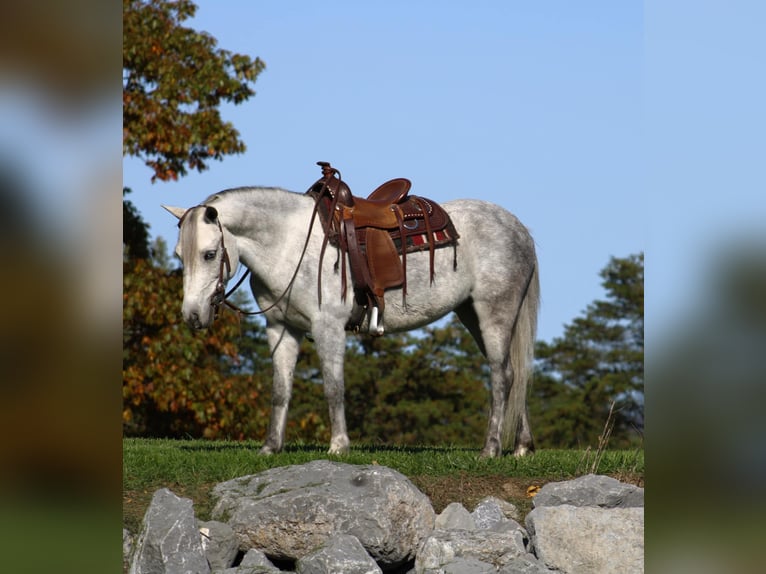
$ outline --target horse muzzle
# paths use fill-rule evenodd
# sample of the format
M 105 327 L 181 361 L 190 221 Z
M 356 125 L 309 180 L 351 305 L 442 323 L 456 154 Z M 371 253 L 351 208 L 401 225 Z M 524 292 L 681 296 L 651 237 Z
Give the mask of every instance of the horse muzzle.
M 212 323 L 215 317 L 214 308 L 211 306 L 206 309 L 202 309 L 198 308 L 194 309 L 183 309 L 183 316 L 185 321 L 192 329 L 201 330 L 208 328 Z

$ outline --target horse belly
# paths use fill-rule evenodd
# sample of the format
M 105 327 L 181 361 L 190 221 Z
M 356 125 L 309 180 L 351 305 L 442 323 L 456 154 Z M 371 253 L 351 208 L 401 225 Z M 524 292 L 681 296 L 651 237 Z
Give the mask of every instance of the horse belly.
M 441 248 L 436 254 L 434 283 L 430 283 L 430 269 L 427 252 L 408 255 L 407 278 L 407 294 L 405 299 L 401 288 L 388 290 L 385 295 L 385 310 L 383 320 L 386 332 L 406 331 L 422 327 L 440 319 L 455 309 L 469 297 L 472 289 L 472 280 L 468 268 L 453 268 L 453 250 L 449 248 Z

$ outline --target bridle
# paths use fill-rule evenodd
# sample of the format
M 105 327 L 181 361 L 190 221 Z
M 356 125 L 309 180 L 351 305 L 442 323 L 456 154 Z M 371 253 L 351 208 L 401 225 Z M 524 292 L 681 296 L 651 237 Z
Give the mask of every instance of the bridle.
M 265 308 L 258 311 L 245 311 L 235 304 L 227 300 L 241 285 L 251 272 L 248 268 L 234 286 L 227 292 L 225 286 L 225 279 L 231 275 L 231 264 L 228 251 L 225 245 L 224 233 L 220 218 L 216 217 L 216 222 L 221 234 L 220 245 L 222 254 L 219 264 L 219 271 L 215 289 L 209 302 L 214 311 L 214 321 L 218 316 L 221 306 L 225 305 L 241 315 L 259 315 L 264 314 L 273 309 L 281 302 L 291 289 L 296 279 L 301 265 L 307 250 L 316 217 L 319 199 L 316 199 L 306 239 L 296 268 L 286 288 L 275 301 Z M 212 207 L 202 204 L 187 209 L 178 222 L 179 230 L 187 215 L 195 207 Z M 226 276 L 223 275 L 226 268 Z
M 227 294 L 225 289 L 224 268 L 226 269 L 226 279 L 231 275 L 231 264 L 227 249 L 225 245 L 223 229 L 219 219 L 217 217 L 216 221 L 221 235 L 220 244 L 222 253 L 220 261 L 218 278 L 215 289 L 211 298 L 210 304 L 214 309 L 214 318 L 217 318 L 218 312 L 222 304 L 227 303 L 226 298 L 240 285 L 242 280 L 247 276 L 249 270 L 245 273 L 233 290 Z

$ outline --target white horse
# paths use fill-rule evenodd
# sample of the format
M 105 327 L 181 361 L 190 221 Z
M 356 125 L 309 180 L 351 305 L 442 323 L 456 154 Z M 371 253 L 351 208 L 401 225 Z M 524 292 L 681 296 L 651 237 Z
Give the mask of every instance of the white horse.
M 349 447 L 344 408 L 344 377 L 345 327 L 352 311 L 353 296 L 341 299 L 341 279 L 333 256 L 323 258 L 321 306 L 318 300 L 317 281 L 323 235 L 321 225 L 315 225 L 302 258 L 315 202 L 310 196 L 273 188 L 247 187 L 223 191 L 207 198 L 202 204 L 189 209 L 164 207 L 179 219 L 179 239 L 175 250 L 183 265 L 183 318 L 194 329 L 205 329 L 214 321 L 216 308 L 221 304 L 226 283 L 236 272 L 239 261 L 251 272 L 250 285 L 257 304 L 265 311 L 267 335 L 273 361 L 273 389 L 269 430 L 261 454 L 278 453 L 284 446 L 287 412 L 292 390 L 292 380 L 302 337 L 311 333 L 320 360 L 331 425 L 330 454 L 346 453 Z M 407 331 L 427 325 L 454 310 L 471 334 L 489 363 L 491 383 L 489 421 L 482 456 L 501 456 L 504 445 L 514 439 L 514 455 L 522 455 L 534 449 L 526 406 L 528 382 L 531 376 L 539 299 L 539 281 L 534 243 L 526 227 L 512 214 L 498 206 L 480 200 L 455 200 L 443 204 L 460 236 L 455 253 L 452 247 L 436 249 L 434 284 L 430 283 L 429 253 L 425 251 L 407 255 L 407 296 L 405 305 L 400 288 L 385 292 L 385 331 Z

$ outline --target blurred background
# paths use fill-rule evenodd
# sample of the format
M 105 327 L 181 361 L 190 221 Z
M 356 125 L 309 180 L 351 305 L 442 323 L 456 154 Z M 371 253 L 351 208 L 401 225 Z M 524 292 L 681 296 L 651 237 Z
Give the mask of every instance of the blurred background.
M 759 552 L 766 529 L 766 421 L 759 409 L 766 403 L 766 208 L 764 149 L 766 87 L 762 70 L 766 7 L 754 1 L 666 2 L 644 2 L 643 152 L 645 168 L 642 177 L 648 242 L 646 246 L 646 326 L 647 572 L 753 572 L 760 566 Z M 3 312 L 0 328 L 0 480 L 3 517 L 0 539 L 9 552 L 6 564 L 42 572 L 55 562 L 57 571 L 100 572 L 120 568 L 121 396 L 117 382 L 120 368 L 121 248 L 119 233 L 121 191 L 120 6 L 115 2 L 34 0 L 6 6 L 0 24 L 0 275 Z
M 106 572 L 120 566 L 119 503 L 121 456 L 120 396 L 118 382 L 120 363 L 120 257 L 121 117 L 120 100 L 121 10 L 118 2 L 33 0 L 5 4 L 0 24 L 0 296 L 2 312 L 0 323 L 0 504 L 0 535 L 5 571 Z

